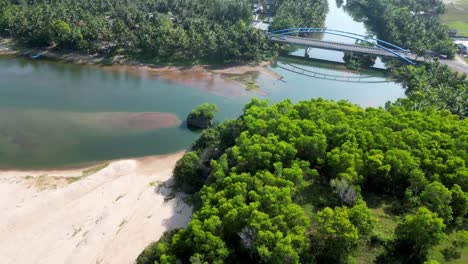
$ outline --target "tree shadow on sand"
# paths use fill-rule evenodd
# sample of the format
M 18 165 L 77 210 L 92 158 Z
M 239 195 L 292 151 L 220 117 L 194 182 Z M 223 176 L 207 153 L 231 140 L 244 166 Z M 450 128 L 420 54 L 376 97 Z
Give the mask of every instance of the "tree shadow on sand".
M 164 201 L 164 206 L 172 206 L 172 212 L 168 218 L 163 219 L 162 224 L 168 231 L 175 228 L 185 227 L 191 218 L 192 214 L 191 196 L 185 194 L 176 190 L 174 186 L 174 180 L 175 179 L 171 178 L 167 180 L 162 182 L 158 182 L 154 184 L 154 192 L 162 196 Z

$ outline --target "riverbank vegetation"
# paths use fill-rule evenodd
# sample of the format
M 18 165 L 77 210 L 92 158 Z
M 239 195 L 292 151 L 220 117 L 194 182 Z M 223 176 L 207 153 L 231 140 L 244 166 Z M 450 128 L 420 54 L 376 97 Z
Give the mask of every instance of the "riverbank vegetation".
M 187 119 L 187 124 L 189 128 L 207 128 L 211 126 L 212 125 L 212 121 L 215 115 L 215 113 L 219 111 L 219 109 L 216 104 L 205 103 L 201 105 L 200 105 L 194 109 L 188 114 Z
M 362 108 L 344 101 L 336 102 L 315 99 L 294 104 L 287 100 L 270 106 L 267 101 L 254 99 L 245 106 L 243 116 L 204 131 L 183 160 L 187 160 L 187 167 L 196 167 L 190 173 L 190 179 L 176 178 L 177 186 L 192 186 L 190 192 L 195 192 L 196 210 L 188 227 L 172 233 L 143 252 L 139 259 L 138 264 L 187 262 L 198 263 L 353 263 L 364 258 L 366 263 L 374 261 L 381 263 L 424 263 L 442 241 L 449 246 L 439 250 L 448 256 L 451 250 L 458 252 L 466 239 L 465 225 L 468 206 L 468 166 L 468 119 L 462 120 L 446 111 L 411 111 L 400 106 L 388 105 L 386 109 Z
M 392 69 L 392 75 L 402 84 L 406 91 L 407 98 L 403 99 L 399 99 L 397 103 L 413 110 L 420 110 L 430 108 L 448 110 L 454 114 L 458 115 L 462 118 L 468 118 L 468 80 L 465 74 L 460 74 L 449 69 L 446 65 L 441 65 L 439 62 L 422 65 L 417 67 L 411 66 L 396 67 Z
M 429 55 L 433 52 L 446 55 L 451 59 L 455 54 L 455 50 L 453 43 L 448 34 L 448 28 L 440 22 L 440 16 L 446 11 L 444 3 L 440 0 L 354 0 L 348 2 L 346 8 L 357 19 L 364 20 L 371 29 L 376 32 L 379 38 L 408 49 L 419 55 Z
M 370 68 L 375 65 L 376 56 L 374 56 L 363 54 L 359 54 L 345 53 L 343 57 L 343 60 L 345 64 L 346 68 L 353 70 L 369 69 Z
M 468 0 L 451 0 L 446 6 L 447 10 L 441 18 L 443 23 L 447 25 L 451 30 L 456 30 L 456 34 L 460 36 L 464 36 L 468 37 Z
M 130 1 L 118 0 L 102 1 L 80 0 L 49 1 L 45 0 L 31 1 L 0 0 L 0 35 L 13 38 L 22 44 L 32 47 L 63 49 L 88 53 L 116 54 L 127 55 L 146 62 L 158 63 L 169 62 L 189 63 L 206 62 L 237 62 L 265 60 L 276 54 L 277 46 L 269 44 L 265 35 L 251 25 L 252 19 L 252 3 L 248 0 L 233 1 L 229 0 L 202 0 L 186 1 L 182 0 Z M 275 21 L 285 26 L 293 19 L 295 24 L 302 23 L 312 26 L 322 26 L 327 12 L 327 0 L 301 1 L 282 0 L 277 2 L 275 9 Z
M 366 54 L 355 54 L 348 52 L 344 52 L 343 60 L 347 68 L 353 70 L 368 69 L 372 67 L 374 65 L 377 58 L 378 57 Z M 372 45 L 366 42 L 362 41 L 356 41 L 356 43 L 355 44 L 363 46 L 372 46 Z
M 327 0 L 313 0 L 305 1 L 283 0 L 276 0 L 273 21 L 270 27 L 270 31 L 281 29 L 300 27 L 314 27 L 318 28 L 323 27 L 326 16 L 328 12 L 328 4 Z
M 455 54 L 453 43 L 448 34 L 448 28 L 440 23 L 440 17 L 445 11 L 445 4 L 439 0 L 426 0 L 422 1 L 408 0 L 354 0 L 348 2 L 347 9 L 356 19 L 364 20 L 379 38 L 409 49 L 416 54 L 433 56 L 437 54 L 445 54 L 452 58 Z M 460 74 L 451 70 L 446 66 L 436 62 L 427 63 L 419 62 L 419 66 L 403 66 L 395 65 L 391 66 L 393 76 L 406 90 L 407 99 L 398 99 L 397 104 L 411 110 L 419 110 L 431 108 L 439 110 L 444 109 L 463 118 L 468 117 L 468 80 L 465 74 Z
M 201 60 L 228 61 L 263 60 L 274 52 L 261 33 L 249 25 L 252 19 L 250 2 L 246 0 L 233 1 L 223 0 L 201 1 L 203 0 L 187 1 L 178 0 L 168 1 L 163 0 L 151 1 L 142 0 L 134 1 L 113 0 L 107 1 L 92 1 L 88 0 L 70 1 L 24 1 L 0 0 L 0 33 L 5 36 L 10 36 L 22 43 L 34 47 L 54 46 L 64 49 L 77 50 L 88 53 L 101 52 L 119 53 L 161 61 L 194 61 Z

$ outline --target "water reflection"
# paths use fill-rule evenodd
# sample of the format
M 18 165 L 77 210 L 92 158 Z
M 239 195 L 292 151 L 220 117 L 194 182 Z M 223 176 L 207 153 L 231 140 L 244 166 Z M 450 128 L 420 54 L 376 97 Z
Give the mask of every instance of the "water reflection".
M 215 75 L 201 68 L 176 70 L 168 68 L 141 68 L 126 66 L 101 67 L 42 61 L 31 61 L 15 58 L 0 58 L 0 168 L 12 167 L 35 168 L 66 166 L 117 158 L 169 153 L 187 148 L 199 134 L 186 130 L 183 123 L 135 130 L 131 116 L 136 113 L 157 112 L 171 113 L 182 121 L 194 107 L 205 102 L 216 103 L 220 109 L 216 121 L 239 117 L 244 104 L 254 96 L 276 102 L 289 99 L 295 102 L 320 97 L 332 100 L 347 100 L 365 107 L 372 106 L 378 107 L 405 95 L 402 88 L 386 78 L 383 72 L 351 72 L 336 64 L 326 64 L 285 57 L 269 68 L 282 77 L 281 81 L 262 74 L 252 76 L 260 87 L 262 92 L 248 92 L 236 81 L 223 79 L 219 73 Z M 368 33 L 364 25 L 353 20 L 337 2 L 330 1 L 330 11 L 326 23 L 327 27 L 363 34 Z M 342 62 L 343 53 L 313 49 L 310 55 Z M 299 66 L 307 75 L 295 73 L 280 67 L 287 65 Z M 337 82 L 337 75 L 341 78 L 366 80 L 372 82 Z M 334 76 L 336 80 L 311 78 L 320 74 L 327 77 Z M 126 121 L 104 122 L 112 119 L 113 113 L 120 116 L 116 119 Z M 304 56 L 304 50 L 299 49 L 292 53 Z
M 103 71 L 98 67 L 43 61 L 31 61 L 15 58 L 0 58 L 0 168 L 13 167 L 54 167 L 115 158 L 169 153 L 187 148 L 198 135 L 178 125 L 194 107 L 205 102 L 213 102 L 219 105 L 221 111 L 217 117 L 221 120 L 238 116 L 244 104 L 249 97 L 233 100 L 206 92 L 175 84 L 157 80 L 156 78 L 132 75 L 125 71 Z M 164 112 L 172 114 L 161 118 L 147 113 Z
M 347 0 L 346 2 L 334 0 L 328 0 L 329 12 L 326 17 L 324 28 L 333 30 L 337 30 L 367 36 L 374 36 L 374 35 L 361 20 L 356 20 L 352 15 L 348 13 L 347 4 Z M 307 55 L 312 58 L 336 62 L 344 63 L 343 57 L 345 56 L 344 52 L 314 48 L 310 48 Z M 320 33 L 315 33 L 308 36 L 310 37 L 326 41 L 350 44 L 355 44 L 356 40 L 355 39 L 332 34 Z M 305 49 L 302 47 L 291 47 L 290 54 L 297 56 L 305 56 Z M 386 68 L 383 58 L 377 57 L 373 67 L 384 69 Z

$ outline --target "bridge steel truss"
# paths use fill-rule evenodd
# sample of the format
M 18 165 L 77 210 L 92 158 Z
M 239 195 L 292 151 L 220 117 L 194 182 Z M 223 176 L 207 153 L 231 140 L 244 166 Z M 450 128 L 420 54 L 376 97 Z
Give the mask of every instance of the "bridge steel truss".
M 344 31 L 328 29 L 324 28 L 289 28 L 287 29 L 278 30 L 268 33 L 273 36 L 277 35 L 281 36 L 286 35 L 302 34 L 320 33 L 334 35 L 361 41 L 371 44 L 371 45 L 391 53 L 397 57 L 401 60 L 411 65 L 417 64 L 400 53 L 406 54 L 410 52 L 409 51 L 391 43 L 372 37 Z M 379 43 L 389 46 L 390 48 L 380 45 Z

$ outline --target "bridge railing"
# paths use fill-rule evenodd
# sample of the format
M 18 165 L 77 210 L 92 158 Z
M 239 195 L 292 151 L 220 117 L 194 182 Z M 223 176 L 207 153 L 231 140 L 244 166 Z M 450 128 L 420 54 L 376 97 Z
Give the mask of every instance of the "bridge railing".
M 403 48 L 396 45 L 374 37 L 363 35 L 355 33 L 337 30 L 322 28 L 289 28 L 287 29 L 277 30 L 269 33 L 274 35 L 277 34 L 283 35 L 284 34 L 305 33 L 327 33 L 331 32 L 349 35 L 356 36 L 361 37 L 359 38 L 369 39 L 382 43 L 402 52 L 411 52 L 408 50 Z
M 288 29 L 279 30 L 275 31 L 269 33 L 272 35 L 288 35 L 302 33 L 322 33 L 340 36 L 342 37 L 349 38 L 362 41 L 370 44 L 374 46 L 387 51 L 393 54 L 397 57 L 409 64 L 414 65 L 416 64 L 409 59 L 399 53 L 400 52 L 407 54 L 409 51 L 390 43 L 373 38 L 368 38 L 362 35 L 342 31 L 331 30 L 327 29 L 315 28 L 290 28 Z M 397 51 L 393 50 L 379 44 L 378 43 L 379 41 L 383 43 L 387 43 L 391 46 L 399 50 Z M 368 40 L 371 39 L 378 41 L 376 43 Z M 354 36 L 360 36 L 359 38 Z M 345 32 L 341 34 L 340 32 Z
M 323 41 L 319 40 L 311 39 L 311 41 L 314 41 L 326 43 L 338 45 L 349 46 L 358 47 L 362 49 L 375 50 L 383 51 L 382 50 L 382 49 L 377 47 L 371 46 L 363 46 L 352 44 L 342 42 L 332 41 Z M 309 42 L 309 39 L 301 37 L 289 36 L 287 36 L 288 39 L 295 39 L 302 40 L 307 39 Z M 281 35 L 280 38 L 285 38 L 286 41 L 286 37 L 284 35 Z M 395 50 L 395 52 L 400 52 L 397 50 Z

